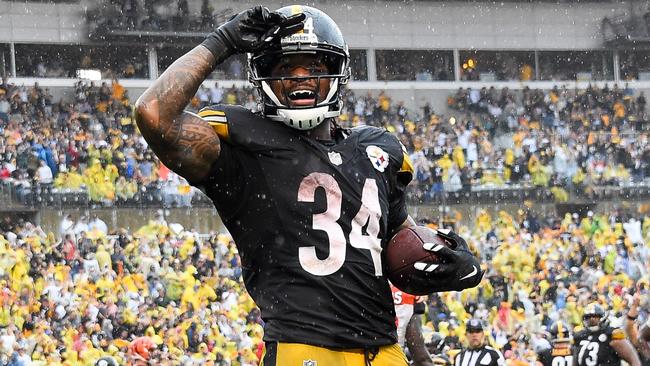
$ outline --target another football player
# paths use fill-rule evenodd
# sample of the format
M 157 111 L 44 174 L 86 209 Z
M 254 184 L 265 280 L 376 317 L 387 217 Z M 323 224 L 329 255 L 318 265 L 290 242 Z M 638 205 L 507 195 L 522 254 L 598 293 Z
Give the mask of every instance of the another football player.
M 637 353 L 632 345 L 626 338 L 625 332 L 620 328 L 610 326 L 607 314 L 603 308 L 597 303 L 591 303 L 585 309 L 583 315 L 584 329 L 575 334 L 572 347 L 573 363 L 574 366 L 606 366 L 621 365 L 621 360 L 625 360 L 630 366 L 640 366 L 640 361 Z
M 391 290 L 395 307 L 398 339 L 398 343 L 404 348 L 406 346 L 409 352 L 407 355 L 411 360 L 412 366 L 434 366 L 433 360 L 426 347 L 422 333 L 422 322 L 421 315 L 424 314 L 425 306 L 422 297 L 409 294 L 399 289 L 391 284 Z
M 398 229 L 414 225 L 405 208 L 405 189 L 412 177 L 412 165 L 397 138 L 383 129 L 368 127 L 342 129 L 335 121 L 342 107 L 341 89 L 350 77 L 348 48 L 335 21 L 318 9 L 296 5 L 272 12 L 260 6 L 239 13 L 208 36 L 204 42 L 174 62 L 139 99 L 136 105 L 137 126 L 163 163 L 208 194 L 235 241 L 242 261 L 244 285 L 260 309 L 265 324 L 263 365 L 313 364 L 324 365 L 406 365 L 406 360 L 397 340 L 393 302 L 381 255 L 388 240 Z M 239 106 L 213 105 L 195 114 L 183 110 L 214 66 L 236 53 L 249 53 L 249 76 L 260 97 L 260 110 L 258 114 Z M 460 290 L 478 285 L 482 276 L 477 259 L 470 253 L 464 240 L 452 232 L 444 232 L 453 247 L 423 245 L 445 259 L 443 264 L 420 269 L 414 280 L 432 282 L 436 291 Z
M 537 354 L 538 366 L 572 366 L 571 341 L 571 333 L 569 328 L 565 323 L 558 321 L 551 325 L 549 332 L 551 336 L 552 347 L 549 349 L 547 348 Z

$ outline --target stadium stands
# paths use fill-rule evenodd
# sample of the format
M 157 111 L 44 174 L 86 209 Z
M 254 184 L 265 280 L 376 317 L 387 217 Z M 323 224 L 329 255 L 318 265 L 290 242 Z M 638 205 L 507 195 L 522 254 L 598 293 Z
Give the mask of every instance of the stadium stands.
M 99 217 L 64 217 L 59 233 L 47 233 L 30 222 L 4 222 L 0 228 L 0 283 L 4 283 L 0 315 L 3 360 L 31 359 L 35 365 L 84 364 L 107 354 L 124 361 L 133 338 L 145 335 L 161 346 L 153 352 L 153 362 L 177 364 L 255 365 L 260 351 L 261 323 L 259 314 L 239 283 L 241 270 L 233 243 L 227 235 L 184 231 L 160 217 L 139 230 L 110 232 Z M 446 111 L 410 109 L 383 93 L 362 95 L 347 90 L 341 124 L 351 127 L 366 124 L 385 127 L 400 136 L 416 168 L 415 181 L 410 188 L 410 199 L 417 203 L 552 202 L 650 197 L 645 95 L 614 85 L 576 90 L 559 86 L 550 90 L 460 89 L 449 95 Z M 459 295 L 447 293 L 431 297 L 425 334 L 440 333 L 451 351 L 463 341 L 463 321 L 473 315 L 489 324 L 491 341 L 506 352 L 510 364 L 530 360 L 535 350 L 547 344 L 545 329 L 554 319 L 568 319 L 573 326 L 580 326 L 580 308 L 593 300 L 609 306 L 613 321 L 622 322 L 634 288 L 648 292 L 645 264 L 650 223 L 644 212 L 635 212 L 538 217 L 526 205 L 514 216 L 502 211 L 495 217 L 481 211 L 475 227 L 456 227 L 488 263 L 486 279 L 481 287 Z M 72 99 L 55 100 L 46 88 L 17 86 L 4 81 L 0 86 L 0 175 L 3 201 L 26 206 L 76 207 L 111 206 L 169 207 L 208 204 L 204 197 L 150 155 L 131 117 L 131 100 L 125 88 L 115 80 L 97 85 L 80 80 L 70 92 Z M 188 108 L 195 110 L 216 102 L 258 107 L 250 89 L 224 88 L 217 84 L 200 90 Z M 648 318 L 643 309 L 639 321 Z
M 153 362 L 160 365 L 256 365 L 261 349 L 261 318 L 240 282 L 241 267 L 234 244 L 228 235 L 218 233 L 202 234 L 185 230 L 177 224 L 167 223 L 161 214 L 141 228 L 130 232 L 121 229 L 109 232 L 104 222 L 96 217 L 73 217 L 69 215 L 62 218 L 58 232 L 47 233 L 30 222 L 5 220 L 0 225 L 0 360 L 29 359 L 32 365 L 87 365 L 102 356 L 110 355 L 120 362 L 124 361 L 130 344 L 136 337 L 147 336 L 158 346 L 150 355 Z M 645 212 L 616 211 L 609 214 L 595 214 L 537 217 L 533 210 L 522 210 L 514 216 L 502 211 L 494 217 L 483 211 L 475 226 L 456 228 L 486 262 L 486 278 L 478 288 L 458 293 L 444 293 L 430 297 L 424 332 L 427 339 L 435 332 L 442 335 L 450 353 L 464 340 L 464 321 L 472 316 L 483 320 L 489 329 L 490 341 L 505 352 L 510 362 L 530 360 L 535 351 L 548 345 L 547 327 L 556 319 L 562 319 L 574 327 L 581 327 L 581 311 L 588 302 L 597 301 L 608 309 L 611 323 L 622 325 L 634 292 L 643 299 L 638 322 L 647 320 L 649 282 L 647 278 L 648 242 L 650 238 L 650 219 Z
M 437 113 L 426 106 L 421 110 L 408 110 L 401 101 L 393 101 L 385 93 L 358 95 L 348 89 L 341 123 L 351 127 L 362 124 L 382 126 L 399 135 L 410 154 L 416 173 L 410 192 L 411 201 L 458 203 L 468 202 L 515 201 L 522 198 L 550 202 L 565 202 L 572 198 L 599 199 L 617 197 L 636 198 L 650 196 L 647 178 L 650 174 L 646 102 L 644 94 L 615 86 L 577 90 L 559 86 L 547 91 L 524 89 L 520 92 L 494 88 L 460 89 L 448 98 L 449 110 Z M 94 205 L 146 206 L 163 204 L 168 207 L 208 204 L 206 199 L 164 166 L 150 153 L 138 132 L 132 117 L 132 102 L 125 88 L 115 78 L 111 84 L 78 81 L 72 91 L 74 100 L 54 100 L 47 88 L 17 86 L 5 82 L 0 87 L 0 147 L 2 151 L 0 179 L 12 192 L 11 197 L 17 202 L 28 206 L 83 207 Z M 216 83 L 212 87 L 199 90 L 190 108 L 196 110 L 211 103 L 242 104 L 251 109 L 258 107 L 251 89 L 224 88 Z
M 612 325 L 645 324 L 649 319 L 650 204 L 650 149 L 646 94 L 650 89 L 648 13 L 643 2 L 588 0 L 506 2 L 464 1 L 382 2 L 359 0 L 345 3 L 323 2 L 349 38 L 353 79 L 347 90 L 340 123 L 347 128 L 365 124 L 384 127 L 400 137 L 416 169 L 408 194 L 420 224 L 435 227 L 438 221 L 453 227 L 485 262 L 486 275 L 480 287 L 459 293 L 442 293 L 428 297 L 423 332 L 427 341 L 440 335 L 450 356 L 465 342 L 465 320 L 471 317 L 483 320 L 491 344 L 504 352 L 507 366 L 534 364 L 535 352 L 549 346 L 549 326 L 560 319 L 575 329 L 582 327 L 582 310 L 594 301 L 606 308 Z M 241 283 L 242 266 L 229 234 L 184 228 L 160 213 L 142 228 L 116 229 L 102 220 L 93 208 L 130 218 L 126 211 L 144 221 L 162 207 L 213 207 L 206 197 L 157 161 L 131 118 L 134 98 L 171 64 L 245 4 L 234 1 L 194 1 L 104 0 L 87 3 L 74 0 L 0 1 L 0 75 L 13 77 L 0 85 L 0 365 L 92 366 L 101 356 L 111 356 L 123 366 L 141 340 L 152 342 L 151 365 L 258 366 L 263 322 Z M 213 103 L 241 104 L 252 110 L 258 108 L 252 89 L 224 85 L 246 85 L 246 56 L 240 55 L 218 66 L 187 108 L 194 111 Z M 44 212 L 60 215 L 59 228 L 51 230 L 38 216 Z M 443 217 L 421 217 L 437 207 Z M 471 207 L 469 218 L 455 219 L 468 211 L 452 205 Z M 627 319 L 636 303 L 639 314 Z

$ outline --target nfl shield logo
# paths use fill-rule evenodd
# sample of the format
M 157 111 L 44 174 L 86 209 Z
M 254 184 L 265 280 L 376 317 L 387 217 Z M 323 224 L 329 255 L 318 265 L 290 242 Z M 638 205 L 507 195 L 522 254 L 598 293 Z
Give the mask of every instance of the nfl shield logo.
M 328 155 L 330 160 L 332 164 L 337 165 L 337 166 L 342 164 L 342 158 L 340 153 L 336 152 L 328 152 Z
M 304 360 L 303 362 L 303 366 L 317 366 L 317 361 L 311 360 Z
M 369 159 L 373 165 L 374 168 L 383 173 L 385 169 L 389 163 L 389 155 L 385 151 L 375 145 L 371 145 L 366 148 L 366 152 Z

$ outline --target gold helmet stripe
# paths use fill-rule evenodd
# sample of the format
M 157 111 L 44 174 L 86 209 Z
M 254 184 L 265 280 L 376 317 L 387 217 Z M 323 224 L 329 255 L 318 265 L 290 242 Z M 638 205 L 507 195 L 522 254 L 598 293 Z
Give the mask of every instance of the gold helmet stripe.
M 292 5 L 291 8 L 291 15 L 294 15 L 299 14 L 303 12 L 303 7 L 300 5 Z M 304 33 L 304 30 L 302 29 L 295 33 Z

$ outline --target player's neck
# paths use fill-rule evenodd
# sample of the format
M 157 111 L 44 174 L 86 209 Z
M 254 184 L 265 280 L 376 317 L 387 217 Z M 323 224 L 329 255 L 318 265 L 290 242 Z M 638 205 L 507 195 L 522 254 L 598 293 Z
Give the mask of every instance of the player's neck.
M 323 141 L 327 141 L 332 140 L 331 125 L 331 119 L 327 119 L 316 127 L 310 130 L 305 130 L 304 135 L 315 140 Z

